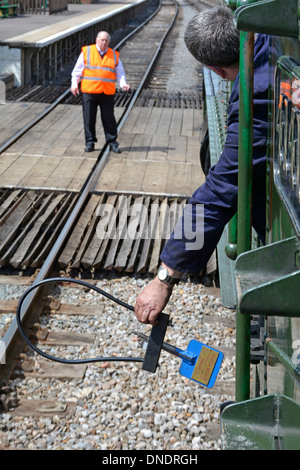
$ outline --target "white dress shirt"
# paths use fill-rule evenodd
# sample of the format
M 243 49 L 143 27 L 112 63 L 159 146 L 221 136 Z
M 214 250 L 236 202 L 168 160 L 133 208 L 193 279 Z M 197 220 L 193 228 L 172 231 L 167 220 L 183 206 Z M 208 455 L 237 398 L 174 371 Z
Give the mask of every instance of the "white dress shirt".
M 80 80 L 85 66 L 84 63 L 84 59 L 83 52 L 81 52 L 73 70 L 71 76 L 72 79 L 71 84 L 71 88 L 76 88 Z M 127 84 L 126 81 L 124 68 L 120 58 L 118 64 L 116 68 L 116 78 L 121 88 Z M 99 48 L 96 43 L 96 47 L 100 53 L 100 48 Z M 102 54 L 105 54 L 107 50 L 106 48 L 106 51 Z

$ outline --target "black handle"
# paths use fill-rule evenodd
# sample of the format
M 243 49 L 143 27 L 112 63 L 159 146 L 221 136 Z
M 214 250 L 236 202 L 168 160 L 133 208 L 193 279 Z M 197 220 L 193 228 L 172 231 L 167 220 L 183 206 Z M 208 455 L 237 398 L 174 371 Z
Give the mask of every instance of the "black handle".
M 169 323 L 169 315 L 164 313 L 160 313 L 158 320 L 158 324 L 152 327 L 151 334 L 150 334 L 146 351 L 143 362 L 142 369 L 151 372 L 155 372 L 157 367 L 167 327 Z

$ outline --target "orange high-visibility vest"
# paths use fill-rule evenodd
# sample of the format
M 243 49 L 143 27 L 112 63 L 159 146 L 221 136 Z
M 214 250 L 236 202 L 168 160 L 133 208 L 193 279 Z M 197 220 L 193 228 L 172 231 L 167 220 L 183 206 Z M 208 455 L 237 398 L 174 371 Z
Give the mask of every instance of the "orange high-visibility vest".
M 108 95 L 112 95 L 115 93 L 116 67 L 119 61 L 119 53 L 110 49 L 109 47 L 102 60 L 100 53 L 95 45 L 88 46 L 84 46 L 82 49 L 85 67 L 81 79 L 81 91 L 84 93 L 103 93 Z

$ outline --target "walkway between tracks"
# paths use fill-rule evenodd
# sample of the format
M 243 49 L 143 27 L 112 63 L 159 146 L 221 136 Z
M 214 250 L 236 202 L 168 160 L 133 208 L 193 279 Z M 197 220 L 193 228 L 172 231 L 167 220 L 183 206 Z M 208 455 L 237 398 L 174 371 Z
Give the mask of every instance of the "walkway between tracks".
M 199 161 L 202 109 L 180 109 L 135 107 L 128 121 L 122 128 L 118 139 L 122 153 L 118 155 L 111 154 L 95 188 L 96 192 L 112 191 L 120 193 L 142 193 L 188 197 L 204 180 Z M 102 125 L 99 118 L 97 131 L 98 141 L 93 152 L 86 154 L 84 150 L 84 135 L 81 106 L 71 105 L 60 105 L 39 124 L 19 139 L 0 156 L 0 187 L 7 188 L 42 189 L 69 191 L 78 192 L 95 163 L 104 140 Z M 18 127 L 19 123 L 34 116 L 45 105 L 34 103 L 13 103 L 0 106 L 0 118 L 5 125 L 0 133 L 0 142 Z M 122 114 L 123 109 L 116 107 L 116 118 Z

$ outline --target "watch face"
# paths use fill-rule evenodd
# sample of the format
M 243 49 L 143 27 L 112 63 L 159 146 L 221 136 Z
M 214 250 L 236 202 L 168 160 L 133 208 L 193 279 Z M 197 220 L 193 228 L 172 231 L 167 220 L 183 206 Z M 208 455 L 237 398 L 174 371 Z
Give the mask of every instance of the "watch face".
M 158 276 L 160 280 L 164 280 L 166 279 L 168 274 L 167 273 L 166 269 L 165 268 L 161 268 L 159 271 Z

